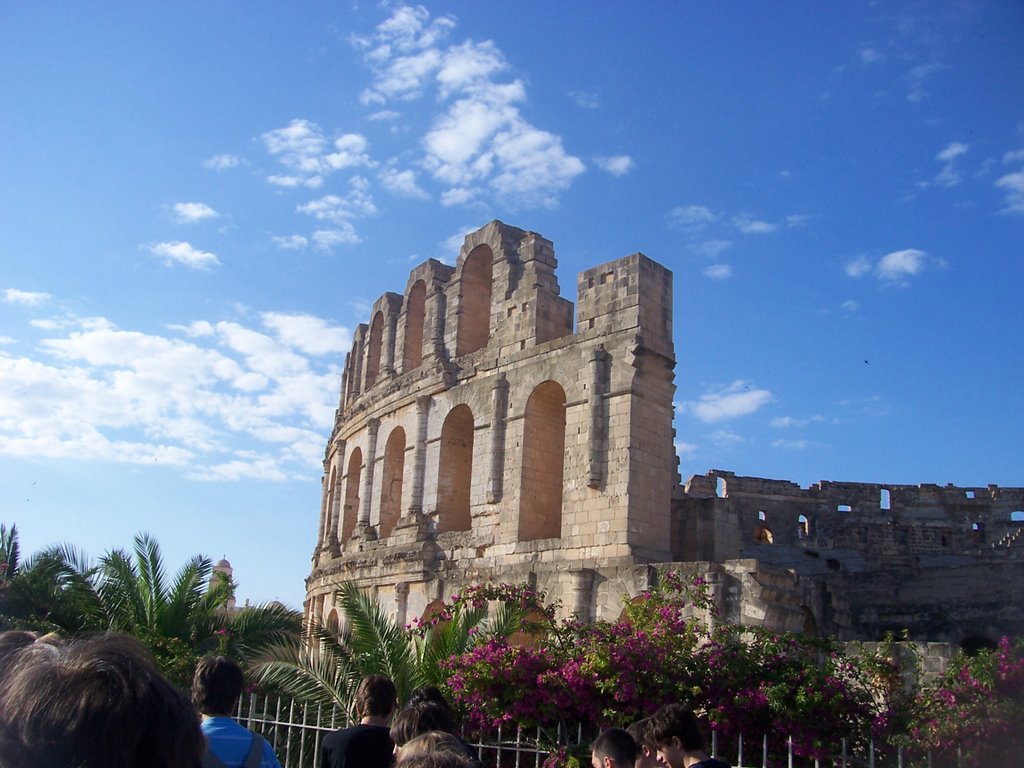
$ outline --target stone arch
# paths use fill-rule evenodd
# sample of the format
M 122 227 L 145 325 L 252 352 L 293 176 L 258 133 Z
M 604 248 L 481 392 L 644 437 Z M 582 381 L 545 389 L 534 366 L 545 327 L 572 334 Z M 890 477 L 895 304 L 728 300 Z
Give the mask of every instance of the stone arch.
M 403 357 L 402 370 L 405 372 L 419 367 L 422 363 L 422 353 L 425 319 L 425 304 L 426 286 L 424 280 L 417 280 L 410 290 L 406 302 Z
M 774 541 L 773 533 L 766 525 L 758 525 L 754 532 L 754 542 L 758 544 L 772 544 Z
M 397 426 L 389 435 L 384 452 L 381 495 L 380 519 L 378 531 L 379 538 L 385 538 L 391 534 L 400 517 L 404 472 L 404 462 L 406 442 L 405 430 Z
M 474 420 L 472 412 L 467 405 L 461 404 L 452 409 L 445 419 L 441 433 L 439 470 L 437 488 L 437 532 L 471 530 L 471 514 L 470 509 L 474 432 Z
M 810 533 L 810 523 L 808 517 L 803 514 L 799 514 L 797 520 L 797 531 L 798 539 L 805 539 L 809 537 Z
M 356 447 L 350 455 L 346 474 L 345 491 L 341 529 L 339 539 L 341 544 L 346 544 L 355 529 L 360 502 L 360 492 L 362 461 L 361 449 Z
M 561 537 L 562 507 L 564 482 L 563 477 L 565 449 L 566 399 L 564 390 L 557 382 L 548 380 L 538 385 L 530 395 L 525 409 L 518 537 L 521 541 Z
M 329 612 L 325 620 L 323 620 L 322 625 L 325 628 L 330 628 L 336 631 L 341 629 L 342 616 L 337 607 L 333 607 Z
M 1013 523 L 1024 523 L 1024 510 L 1013 510 L 1010 515 L 1010 521 Z
M 492 268 L 493 254 L 489 246 L 482 244 L 472 250 L 463 264 L 461 274 L 456 345 L 456 356 L 472 353 L 486 346 L 490 337 L 492 282 Z
M 802 633 L 810 637 L 816 637 L 819 635 L 817 621 L 812 610 L 806 605 L 802 605 L 801 608 L 803 615 Z
M 383 338 L 384 316 L 382 311 L 378 311 L 373 317 L 367 341 L 367 356 L 364 391 L 368 391 L 375 383 L 380 373 L 380 368 Z

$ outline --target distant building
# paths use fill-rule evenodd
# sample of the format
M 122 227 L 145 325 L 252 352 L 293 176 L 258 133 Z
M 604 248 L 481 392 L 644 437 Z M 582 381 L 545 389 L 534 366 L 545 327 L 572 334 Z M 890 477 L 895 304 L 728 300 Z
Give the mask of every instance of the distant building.
M 578 276 L 576 307 L 560 296 L 553 245 L 541 236 L 494 221 L 467 236 L 454 268 L 430 259 L 412 270 L 403 293 L 386 293 L 373 304 L 369 324 L 358 325 L 344 369 L 339 405 L 325 455 L 319 531 L 307 588 L 306 617 L 330 618 L 339 584 L 351 580 L 368 589 L 403 623 L 467 584 L 489 581 L 531 582 L 585 620 L 618 617 L 625 601 L 649 586 L 667 568 L 683 568 L 706 575 L 724 615 L 747 624 L 874 640 L 887 630 L 908 628 L 916 638 L 990 645 L 1002 633 L 1024 634 L 1023 489 L 821 483 L 805 490 L 790 482 L 739 477 L 719 470 L 681 484 L 673 442 L 672 272 L 639 253 L 588 269 Z

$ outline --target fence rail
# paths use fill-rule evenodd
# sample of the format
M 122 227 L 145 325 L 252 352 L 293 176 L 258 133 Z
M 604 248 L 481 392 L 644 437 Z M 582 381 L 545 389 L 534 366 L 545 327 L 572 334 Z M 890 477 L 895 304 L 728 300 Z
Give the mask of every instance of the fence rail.
M 710 751 L 712 756 L 726 761 L 736 768 L 964 768 L 963 756 L 958 752 L 953 760 L 933 758 L 931 751 L 911 759 L 901 747 L 869 741 L 857 750 L 845 739 L 835 746 L 830 758 L 812 759 L 795 755 L 791 738 L 783 744 L 771 744 L 767 736 L 747 741 L 742 735 L 734 742 L 724 743 L 717 732 L 712 732 Z M 271 743 L 283 768 L 318 768 L 323 735 L 353 724 L 347 713 L 334 706 L 305 704 L 279 698 L 263 697 L 254 694 L 239 703 L 237 719 L 244 726 L 259 733 Z M 551 745 L 558 744 L 572 749 L 585 747 L 596 734 L 586 733 L 581 726 L 568 733 L 564 728 L 548 729 L 515 727 L 500 727 L 488 738 L 476 738 L 467 740 L 484 768 L 540 768 L 551 753 Z M 581 755 L 581 768 L 585 768 L 590 759 Z

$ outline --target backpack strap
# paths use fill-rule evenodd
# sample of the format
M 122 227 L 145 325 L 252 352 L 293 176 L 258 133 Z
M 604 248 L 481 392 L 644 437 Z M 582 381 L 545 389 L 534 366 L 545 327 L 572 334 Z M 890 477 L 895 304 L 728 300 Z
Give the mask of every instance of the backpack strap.
M 202 757 L 202 768 L 228 768 L 208 747 L 207 748 Z
M 253 732 L 253 738 L 249 753 L 244 764 L 244 768 L 260 768 L 264 750 L 263 748 L 264 740 L 260 734 Z

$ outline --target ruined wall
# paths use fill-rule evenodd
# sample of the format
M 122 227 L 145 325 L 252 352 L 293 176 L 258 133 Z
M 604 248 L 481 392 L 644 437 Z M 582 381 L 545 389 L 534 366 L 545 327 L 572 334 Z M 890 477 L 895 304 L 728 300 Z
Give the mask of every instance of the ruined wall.
M 668 559 L 671 494 L 678 482 L 672 438 L 673 366 L 671 272 L 638 253 L 591 269 L 579 275 L 575 333 L 572 302 L 560 297 L 553 245 L 540 235 L 493 222 L 467 236 L 454 269 L 431 260 L 412 270 L 404 294 L 387 293 L 374 303 L 369 323 L 358 327 L 345 366 L 335 426 L 326 450 L 318 542 L 308 583 L 307 613 L 328 618 L 339 582 L 350 579 L 372 590 L 402 620 L 421 615 L 429 603 L 463 584 L 494 579 L 532 581 L 584 616 L 595 617 L 618 611 L 622 595 L 637 592 L 636 563 Z
M 679 484 L 672 430 L 674 382 L 671 272 L 639 253 L 588 269 L 577 277 L 576 307 L 559 293 L 553 244 L 539 235 L 494 221 L 466 237 L 454 268 L 430 259 L 412 270 L 402 293 L 385 293 L 374 303 L 368 322 L 358 326 L 345 365 L 335 423 L 325 453 L 320 525 L 307 588 L 306 617 L 334 617 L 338 584 L 350 580 L 367 589 L 402 623 L 422 615 L 431 603 L 466 585 L 496 580 L 532 583 L 584 620 L 619 617 L 624 602 L 648 587 L 668 568 L 704 574 L 723 617 L 743 624 L 862 640 L 880 640 L 887 631 L 909 630 L 913 639 L 987 646 L 1004 634 L 1024 634 L 1024 489 L 824 482 L 804 488 L 793 482 L 741 476 L 717 469 Z

